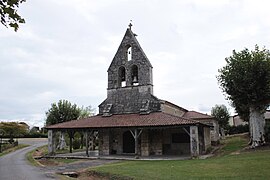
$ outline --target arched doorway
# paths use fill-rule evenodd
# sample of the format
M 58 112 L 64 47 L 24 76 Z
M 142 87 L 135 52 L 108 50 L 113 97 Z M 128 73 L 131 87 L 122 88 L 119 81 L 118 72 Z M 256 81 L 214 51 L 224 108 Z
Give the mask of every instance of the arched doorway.
M 135 140 L 130 131 L 127 131 L 123 133 L 123 153 L 135 153 Z

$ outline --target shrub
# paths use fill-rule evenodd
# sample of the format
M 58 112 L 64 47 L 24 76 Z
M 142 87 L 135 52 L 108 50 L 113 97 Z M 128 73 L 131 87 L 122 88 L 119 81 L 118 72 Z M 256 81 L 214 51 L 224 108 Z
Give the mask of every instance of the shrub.
M 249 125 L 247 124 L 245 125 L 233 126 L 229 126 L 227 130 L 227 134 L 231 135 L 234 134 L 238 134 L 242 133 L 249 132 Z
M 81 144 L 80 141 L 80 139 L 75 138 L 73 144 L 73 149 L 79 149 Z
M 270 142 L 270 121 L 268 120 L 266 120 L 265 127 L 265 140 L 268 142 Z

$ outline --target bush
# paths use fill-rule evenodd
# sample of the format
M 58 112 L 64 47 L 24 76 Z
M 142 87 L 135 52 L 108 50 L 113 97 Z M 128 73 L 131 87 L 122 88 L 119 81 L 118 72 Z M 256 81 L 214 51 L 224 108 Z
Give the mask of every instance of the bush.
M 23 136 L 18 137 L 21 138 L 19 137 L 23 138 L 47 138 L 47 134 L 37 133 L 33 133 L 35 134 L 27 134 Z
M 266 120 L 265 127 L 265 138 L 266 142 L 270 142 L 270 121 L 268 120 Z
M 234 134 L 238 134 L 242 133 L 249 132 L 249 125 L 247 124 L 245 125 L 233 126 L 229 126 L 227 130 L 227 134 L 231 135 Z
M 73 149 L 79 149 L 81 144 L 80 141 L 80 139 L 75 138 L 73 144 Z

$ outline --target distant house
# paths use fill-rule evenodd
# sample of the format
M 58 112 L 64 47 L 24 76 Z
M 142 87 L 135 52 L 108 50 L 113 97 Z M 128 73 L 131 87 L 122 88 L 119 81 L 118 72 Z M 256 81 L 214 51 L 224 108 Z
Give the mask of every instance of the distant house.
M 191 119 L 196 120 L 198 121 L 209 125 L 212 126 L 211 129 L 211 140 L 212 144 L 216 144 L 218 142 L 219 138 L 219 125 L 217 120 L 212 116 L 198 112 L 194 111 L 189 111 L 185 113 L 183 117 L 185 117 Z
M 239 115 L 233 115 L 235 116 L 231 116 L 229 120 L 229 124 L 230 126 L 234 126 L 245 125 L 249 123 L 247 122 L 242 119 L 241 119 Z M 270 110 L 267 110 L 264 115 L 265 116 L 265 120 L 268 121 L 270 121 Z
M 18 124 L 23 127 L 29 132 L 30 128 L 30 127 L 27 123 L 23 122 L 19 122 Z
M 211 141 L 218 141 L 218 126 L 217 122 L 213 117 L 194 111 L 189 111 L 168 101 L 162 100 L 153 95 L 153 81 L 152 66 L 136 38 L 136 36 L 132 31 L 130 26 L 127 30 L 117 51 L 108 69 L 108 78 L 107 97 L 99 106 L 99 114 L 82 120 L 76 120 L 48 126 L 49 153 L 53 154 L 55 149 L 55 135 L 57 131 L 66 132 L 70 133 L 70 140 L 72 145 L 72 134 L 76 131 L 84 132 L 86 139 L 95 132 L 98 132 L 99 146 L 99 155 L 126 154 L 134 154 L 139 156 L 162 155 L 186 155 L 197 156 L 206 152 L 211 145 Z M 87 148 L 89 143 L 87 139 L 86 141 Z
M 30 133 L 36 133 L 40 132 L 40 128 L 37 126 L 33 126 L 30 131 Z

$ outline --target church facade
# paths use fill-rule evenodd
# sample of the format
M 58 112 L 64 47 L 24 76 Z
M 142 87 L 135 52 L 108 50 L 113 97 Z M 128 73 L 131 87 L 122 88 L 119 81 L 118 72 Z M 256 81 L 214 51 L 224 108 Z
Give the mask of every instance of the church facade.
M 197 156 L 206 152 L 211 145 L 211 141 L 217 141 L 219 137 L 215 136 L 218 132 L 217 122 L 213 117 L 199 113 L 195 113 L 197 120 L 191 117 L 194 113 L 167 101 L 159 99 L 153 95 L 153 81 L 152 66 L 136 38 L 136 34 L 133 33 L 130 26 L 126 31 L 122 41 L 108 69 L 108 80 L 107 97 L 99 106 L 99 114 L 82 120 L 76 120 L 46 127 L 49 131 L 48 135 L 49 141 L 49 152 L 53 153 L 55 149 L 54 135 L 56 131 L 60 131 L 64 132 L 71 131 L 81 131 L 85 133 L 87 144 L 88 140 L 89 132 L 97 131 L 99 142 L 99 155 L 128 154 L 133 154 L 137 156 L 164 155 L 186 155 Z M 200 117 L 208 120 L 207 123 L 200 121 Z

